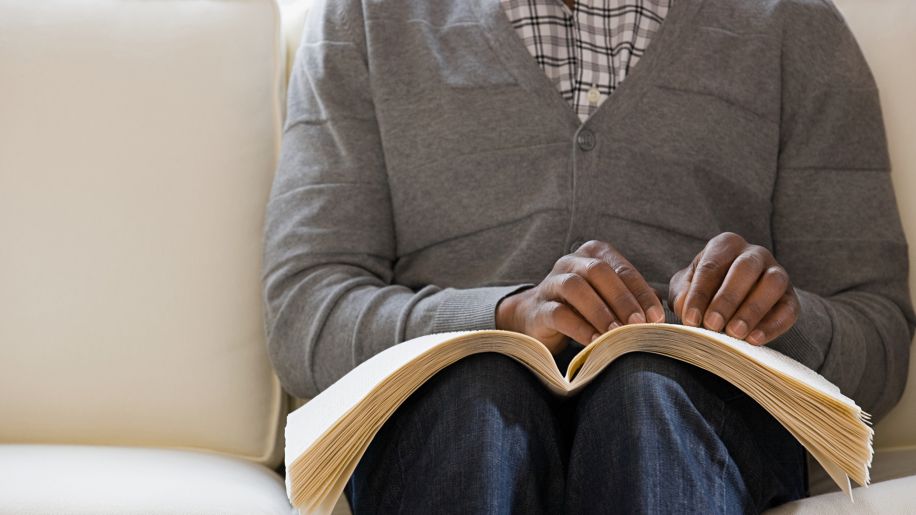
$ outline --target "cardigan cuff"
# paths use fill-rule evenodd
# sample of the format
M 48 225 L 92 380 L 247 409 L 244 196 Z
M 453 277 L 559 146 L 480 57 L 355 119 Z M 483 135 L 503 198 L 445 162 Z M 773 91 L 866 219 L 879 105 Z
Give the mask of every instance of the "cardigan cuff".
M 800 311 L 796 323 L 785 333 L 770 343 L 768 346 L 796 360 L 815 371 L 819 370 L 823 364 L 832 340 L 833 324 L 823 300 L 819 296 L 802 290 L 795 289 L 800 303 Z
M 433 319 L 433 333 L 459 331 L 496 329 L 496 309 L 498 304 L 502 299 L 519 291 L 534 286 L 528 284 L 520 285 L 466 289 L 450 289 L 446 298 L 440 304 Z

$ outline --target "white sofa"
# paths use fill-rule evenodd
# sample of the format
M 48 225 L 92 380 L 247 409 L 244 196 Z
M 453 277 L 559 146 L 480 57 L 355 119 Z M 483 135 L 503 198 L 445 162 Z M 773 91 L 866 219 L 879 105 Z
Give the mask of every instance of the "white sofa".
M 260 254 L 263 213 L 278 150 L 287 62 L 298 41 L 306 0 L 282 2 L 282 10 L 271 0 L 0 0 L 0 303 L 0 514 L 90 513 L 145 514 L 291 514 L 276 466 L 280 463 L 282 423 L 288 404 L 266 360 L 260 292 Z M 907 201 L 916 193 L 916 65 L 916 3 L 911 0 L 845 0 L 840 3 L 863 46 L 881 86 L 901 208 L 911 241 L 916 241 L 916 206 Z M 856 505 L 833 493 L 780 507 L 777 513 L 916 512 L 916 379 L 896 410 L 877 427 L 876 486 L 856 492 Z M 814 491 L 824 491 L 825 479 L 813 478 Z

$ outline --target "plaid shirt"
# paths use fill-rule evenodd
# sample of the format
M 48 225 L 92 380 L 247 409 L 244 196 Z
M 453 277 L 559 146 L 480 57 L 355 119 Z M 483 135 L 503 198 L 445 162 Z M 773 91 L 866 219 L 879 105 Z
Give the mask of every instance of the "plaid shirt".
M 640 59 L 667 14 L 673 0 L 576 0 L 574 9 L 570 10 L 562 0 L 501 0 L 507 16 L 529 51 L 566 100 L 571 104 L 581 121 L 585 121 L 616 88 Z

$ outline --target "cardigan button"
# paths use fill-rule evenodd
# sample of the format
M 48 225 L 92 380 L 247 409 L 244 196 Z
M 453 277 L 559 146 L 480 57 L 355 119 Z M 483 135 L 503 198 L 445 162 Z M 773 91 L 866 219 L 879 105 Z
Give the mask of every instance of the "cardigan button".
M 577 137 L 577 143 L 579 148 L 583 151 L 590 151 L 594 149 L 596 145 L 596 138 L 593 132 L 587 129 L 582 129 L 579 133 Z

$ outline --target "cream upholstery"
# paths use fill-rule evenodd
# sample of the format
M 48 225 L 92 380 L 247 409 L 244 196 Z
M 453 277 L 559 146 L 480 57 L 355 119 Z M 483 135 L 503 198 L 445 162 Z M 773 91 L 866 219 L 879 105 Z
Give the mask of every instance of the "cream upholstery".
M 262 466 L 235 458 L 193 452 L 152 449 L 76 446 L 7 445 L 0 448 L 0 514 L 73 514 L 166 515 L 177 514 L 214 515 L 290 515 L 294 512 L 286 500 L 284 483 L 277 475 Z
M 260 295 L 260 246 L 263 218 L 279 141 L 281 56 L 278 9 L 271 0 L 145 0 L 0 0 L 0 234 L 4 243 L 0 256 L 0 400 L 2 442 L 134 445 L 198 448 L 276 465 L 281 393 L 266 357 Z
M 0 513 L 291 514 L 282 481 L 270 468 L 279 462 L 284 399 L 266 356 L 260 292 L 260 262 L 263 215 L 278 151 L 284 75 L 279 12 L 273 0 L 0 0 L 0 301 Z
M 840 492 L 812 497 L 804 500 L 791 503 L 766 511 L 767 515 L 870 515 L 911 514 L 916 513 L 916 495 L 916 475 L 875 484 L 868 488 L 858 488 L 854 489 L 855 502 L 850 502 L 849 497 Z
M 916 449 L 889 448 L 891 449 L 877 449 L 873 466 L 871 470 L 871 479 L 874 484 L 916 474 Z M 811 495 L 835 492 L 839 490 L 833 481 L 818 465 L 817 468 L 809 468 L 809 486 Z M 916 505 L 913 510 L 916 512 Z M 815 463 L 811 459 L 811 464 Z
M 286 65 L 286 82 L 288 82 L 291 74 L 296 53 L 303 34 L 303 31 L 311 0 L 279 0 L 282 16 L 283 49 Z

